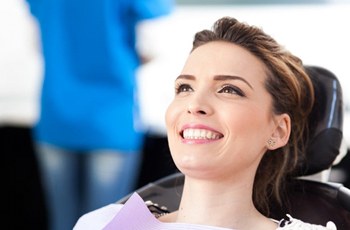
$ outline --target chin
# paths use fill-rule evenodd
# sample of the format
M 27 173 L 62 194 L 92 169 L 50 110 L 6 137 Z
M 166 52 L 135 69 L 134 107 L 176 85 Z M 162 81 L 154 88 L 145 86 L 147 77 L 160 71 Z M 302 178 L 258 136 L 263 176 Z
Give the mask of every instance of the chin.
M 209 166 L 206 161 L 206 164 L 202 162 L 201 163 L 197 162 L 184 162 L 178 163 L 180 162 L 175 162 L 176 165 L 180 172 L 184 174 L 185 176 L 198 179 L 209 179 L 214 178 L 215 173 L 214 173 L 216 169 L 212 167 L 214 166 Z

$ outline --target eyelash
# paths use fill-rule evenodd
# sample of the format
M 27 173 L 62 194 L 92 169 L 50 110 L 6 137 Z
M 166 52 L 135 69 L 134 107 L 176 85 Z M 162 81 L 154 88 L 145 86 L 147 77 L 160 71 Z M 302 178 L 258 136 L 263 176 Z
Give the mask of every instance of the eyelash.
M 193 91 L 191 86 L 188 84 L 181 83 L 177 83 L 175 87 L 175 93 L 178 94 L 184 92 L 186 92 Z M 185 91 L 182 89 L 186 89 Z
M 221 87 L 221 88 L 218 92 L 218 93 L 222 93 L 235 94 L 239 96 L 243 97 L 247 96 L 245 94 L 239 87 L 232 85 L 228 84 L 230 85 L 225 85 Z M 175 87 L 175 93 L 178 94 L 182 93 L 183 92 L 188 92 L 193 91 L 192 87 L 188 84 L 181 83 L 177 83 Z
M 221 93 L 225 93 L 236 94 L 242 97 L 245 97 L 245 93 L 238 87 L 233 85 L 225 85 L 217 92 Z M 229 92 L 225 92 L 225 90 L 229 90 Z

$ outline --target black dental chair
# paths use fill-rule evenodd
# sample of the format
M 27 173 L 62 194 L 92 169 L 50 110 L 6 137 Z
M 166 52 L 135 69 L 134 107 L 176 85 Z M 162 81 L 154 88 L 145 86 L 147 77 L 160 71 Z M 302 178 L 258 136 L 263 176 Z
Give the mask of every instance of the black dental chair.
M 343 139 L 342 129 L 343 117 L 343 111 L 342 90 L 340 84 L 335 75 L 326 69 L 314 66 L 306 66 L 306 69 L 314 84 L 316 101 L 309 119 L 309 135 L 310 139 L 307 149 L 307 158 L 300 162 L 291 182 L 287 190 L 291 206 L 288 212 L 284 207 L 271 204 L 271 217 L 278 220 L 284 218 L 286 213 L 290 214 L 295 218 L 311 223 L 325 225 L 328 220 L 333 221 L 337 226 L 337 230 L 350 230 L 350 190 L 341 184 L 327 181 L 319 181 L 307 179 L 307 176 L 316 174 L 326 170 L 330 170 L 335 160 L 340 153 Z M 184 177 L 182 173 L 176 173 L 144 186 L 136 191 L 145 200 L 149 200 L 162 206 L 166 206 L 170 212 L 178 209 L 183 187 Z M 124 203 L 130 195 L 117 202 Z

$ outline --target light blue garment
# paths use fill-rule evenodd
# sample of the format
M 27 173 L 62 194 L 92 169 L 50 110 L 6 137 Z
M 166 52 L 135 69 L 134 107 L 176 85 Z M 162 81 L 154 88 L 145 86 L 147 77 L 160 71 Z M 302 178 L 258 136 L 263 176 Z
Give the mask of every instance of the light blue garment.
M 125 154 L 107 150 L 93 151 L 81 154 L 44 144 L 38 144 L 37 147 L 38 158 L 40 162 L 42 176 L 45 186 L 48 202 L 50 225 L 50 230 L 67 230 L 72 229 L 75 223 L 81 215 L 98 208 L 117 201 L 133 190 L 137 178 L 139 165 L 140 161 L 140 154 Z M 78 175 L 85 175 L 83 179 Z
M 143 131 L 139 121 L 139 114 L 136 95 L 137 90 L 135 72 L 140 63 L 135 48 L 135 24 L 144 19 L 150 19 L 170 13 L 173 6 L 172 0 L 29 0 L 31 12 L 37 19 L 41 33 L 41 40 L 45 65 L 43 86 L 41 96 L 41 109 L 39 121 L 35 128 L 35 137 L 37 141 L 44 142 L 71 149 L 86 150 L 106 148 L 124 151 L 133 151 L 139 149 L 143 139 Z
M 34 137 L 36 142 L 49 147 L 39 148 L 38 158 L 46 194 L 51 224 L 50 230 L 71 230 L 78 217 L 87 211 L 117 200 L 131 191 L 136 180 L 136 176 L 139 170 L 138 166 L 144 134 L 140 122 L 136 95 L 137 89 L 135 72 L 140 63 L 135 48 L 135 25 L 140 21 L 169 14 L 174 6 L 172 0 L 27 0 L 32 13 L 37 19 L 40 31 L 44 63 L 44 80 L 41 93 L 40 113 L 38 122 L 34 128 Z

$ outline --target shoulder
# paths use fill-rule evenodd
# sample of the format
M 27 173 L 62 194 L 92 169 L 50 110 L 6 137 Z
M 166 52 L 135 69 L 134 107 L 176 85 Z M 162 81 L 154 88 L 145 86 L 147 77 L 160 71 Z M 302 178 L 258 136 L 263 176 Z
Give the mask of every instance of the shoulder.
M 334 223 L 330 221 L 328 222 L 327 222 L 326 226 L 319 225 L 307 223 L 302 221 L 298 219 L 296 219 L 289 215 L 286 216 L 288 217 L 287 219 L 283 219 L 280 221 L 279 222 L 279 226 L 276 230 L 320 230 L 337 230 L 337 229 Z
M 72 230 L 77 230 L 102 229 L 106 226 L 121 209 L 124 206 L 120 204 L 110 204 L 108 205 L 103 207 L 95 210 L 91 212 L 85 214 L 79 218 L 79 219 Z

